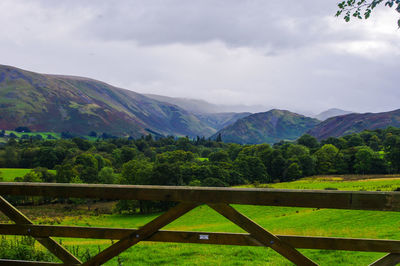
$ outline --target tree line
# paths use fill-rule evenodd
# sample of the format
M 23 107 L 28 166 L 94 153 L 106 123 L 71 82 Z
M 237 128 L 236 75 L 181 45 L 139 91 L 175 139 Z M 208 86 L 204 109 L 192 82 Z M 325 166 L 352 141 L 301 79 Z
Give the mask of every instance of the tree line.
M 271 146 L 267 144 L 251 145 L 242 145 L 210 140 L 198 137 L 196 139 L 167 137 L 155 139 L 150 135 L 137 139 L 117 138 L 93 141 L 80 138 L 54 140 L 24 139 L 11 139 L 0 148 L 0 168 L 35 168 L 39 167 L 56 170 L 56 175 L 43 175 L 42 170 L 27 176 L 24 180 L 70 183 L 68 182 L 167 185 L 228 186 L 259 182 L 260 183 L 290 181 L 306 176 L 332 174 L 383 174 L 400 172 L 400 129 L 391 127 L 389 128 L 352 134 L 337 138 L 332 137 L 319 142 L 307 133 L 294 142 L 282 141 Z

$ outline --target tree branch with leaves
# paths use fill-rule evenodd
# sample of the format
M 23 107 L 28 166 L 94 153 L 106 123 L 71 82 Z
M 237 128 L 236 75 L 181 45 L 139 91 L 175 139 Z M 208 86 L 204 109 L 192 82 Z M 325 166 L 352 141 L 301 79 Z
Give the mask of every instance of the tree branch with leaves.
M 352 0 L 343 1 L 338 4 L 338 10 L 336 14 L 337 17 L 342 16 L 346 22 L 349 22 L 352 17 L 360 19 L 368 19 L 375 8 L 382 3 L 386 6 L 391 8 L 394 7 L 396 11 L 400 13 L 400 0 L 358 0 L 360 1 Z M 397 22 L 400 28 L 400 18 Z

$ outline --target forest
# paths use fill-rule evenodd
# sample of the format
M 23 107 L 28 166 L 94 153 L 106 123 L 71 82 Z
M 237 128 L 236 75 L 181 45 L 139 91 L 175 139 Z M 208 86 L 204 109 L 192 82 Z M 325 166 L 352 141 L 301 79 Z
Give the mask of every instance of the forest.
M 0 168 L 25 168 L 33 170 L 24 176 L 18 178 L 14 181 L 41 182 L 121 184 L 212 186 L 230 186 L 246 184 L 292 181 L 306 176 L 334 174 L 395 174 L 400 172 L 400 128 L 390 128 L 352 134 L 337 138 L 330 138 L 320 141 L 307 134 L 302 136 L 295 142 L 282 141 L 271 146 L 267 144 L 253 145 L 242 145 L 210 140 L 198 137 L 196 139 L 167 137 L 154 139 L 151 134 L 138 139 L 117 138 L 105 139 L 98 138 L 95 142 L 77 137 L 69 139 L 52 139 L 42 140 L 33 138 L 25 139 L 10 138 L 7 143 L 0 147 Z M 55 169 L 56 173 L 47 171 L 47 169 Z

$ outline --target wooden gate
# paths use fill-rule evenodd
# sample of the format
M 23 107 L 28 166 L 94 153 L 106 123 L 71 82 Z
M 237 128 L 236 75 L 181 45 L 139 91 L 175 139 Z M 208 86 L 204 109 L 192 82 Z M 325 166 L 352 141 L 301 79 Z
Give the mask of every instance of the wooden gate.
M 142 241 L 189 243 L 252 246 L 263 246 L 271 248 L 295 264 L 300 265 L 315 265 L 317 264 L 299 252 L 296 248 L 378 252 L 385 252 L 389 254 L 370 265 L 395 265 L 400 262 L 400 240 L 391 240 L 340 238 L 302 236 L 274 235 L 235 209 L 229 204 L 321 208 L 386 211 L 400 211 L 400 192 L 367 192 L 296 190 L 186 187 L 112 185 L 34 183 L 0 183 L 0 195 L 16 195 L 72 198 L 95 198 L 115 200 L 144 200 L 171 201 L 179 203 L 163 214 L 138 229 L 98 228 L 88 227 L 35 225 L 24 215 L 2 197 L 0 197 L 0 210 L 16 224 L 0 224 L 0 234 L 7 235 L 21 235 L 32 236 L 66 265 L 100 265 L 108 261 L 127 249 Z M 248 234 L 240 233 L 193 232 L 189 231 L 165 231 L 160 229 L 196 207 L 205 203 L 217 212 L 245 230 Z M 97 239 L 112 239 L 118 241 L 86 262 L 82 262 L 50 237 L 90 238 Z M 58 263 L 0 260 L 0 264 L 11 265 L 62 265 Z

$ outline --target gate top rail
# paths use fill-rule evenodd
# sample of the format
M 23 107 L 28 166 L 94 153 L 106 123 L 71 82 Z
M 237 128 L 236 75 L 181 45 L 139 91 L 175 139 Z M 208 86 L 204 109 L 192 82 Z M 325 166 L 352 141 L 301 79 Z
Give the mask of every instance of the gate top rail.
M 0 182 L 0 195 L 11 195 L 42 196 L 71 198 L 95 198 L 115 200 L 147 200 L 166 201 L 202 203 L 218 203 L 274 206 L 321 208 L 365 210 L 390 211 L 400 211 L 400 192 L 339 191 L 321 190 L 301 190 L 279 189 L 253 188 L 230 188 L 170 186 L 117 185 L 91 184 L 77 184 L 6 182 Z

